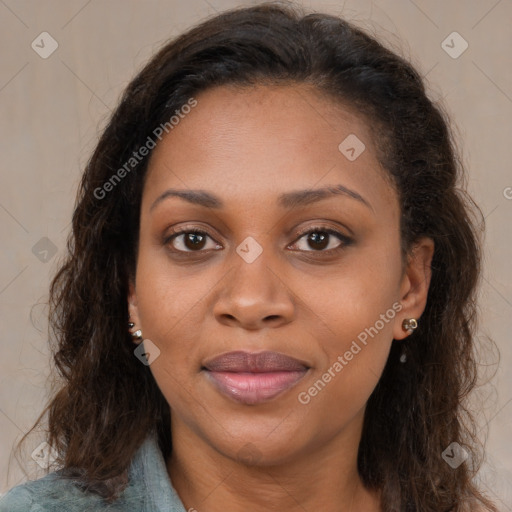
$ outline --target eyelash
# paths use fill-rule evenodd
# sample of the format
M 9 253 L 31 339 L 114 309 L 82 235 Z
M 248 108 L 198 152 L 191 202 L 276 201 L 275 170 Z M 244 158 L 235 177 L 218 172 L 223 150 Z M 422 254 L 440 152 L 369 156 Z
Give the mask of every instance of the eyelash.
M 333 236 L 340 240 L 340 245 L 334 248 L 326 250 L 311 250 L 303 251 L 299 250 L 299 252 L 312 253 L 332 254 L 341 251 L 353 243 L 353 239 L 331 228 L 323 226 L 313 226 L 304 231 L 299 232 L 295 241 L 292 245 L 294 245 L 305 236 L 314 233 L 321 233 Z M 194 227 L 189 228 L 185 227 L 174 232 L 164 240 L 164 244 L 168 245 L 177 237 L 184 234 L 192 234 L 205 235 L 219 245 L 207 232 Z M 213 249 L 203 249 L 195 251 L 188 250 L 186 251 L 172 248 L 174 249 L 170 249 L 173 253 L 184 254 L 199 254 L 206 251 L 210 251 Z

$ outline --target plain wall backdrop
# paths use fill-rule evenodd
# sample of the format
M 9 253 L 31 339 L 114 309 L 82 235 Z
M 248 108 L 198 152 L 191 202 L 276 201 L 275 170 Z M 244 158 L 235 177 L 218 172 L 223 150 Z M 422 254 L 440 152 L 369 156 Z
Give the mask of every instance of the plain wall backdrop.
M 29 474 L 25 474 L 11 452 L 15 442 L 31 427 L 49 396 L 49 349 L 47 340 L 46 301 L 49 282 L 65 250 L 77 185 L 83 168 L 124 88 L 149 57 L 167 40 L 201 20 L 228 8 L 260 2 L 225 0 L 0 0 L 0 138 L 1 142 L 0 235 L 2 242 L 0 257 L 0 493 L 27 479 L 46 474 L 31 456 L 43 438 L 31 438 L 21 463 Z M 512 270 L 512 244 L 510 223 L 512 211 L 511 135 L 512 97 L 512 2 L 508 0 L 376 0 L 349 0 L 300 2 L 307 9 L 338 14 L 371 31 L 384 42 L 411 60 L 427 81 L 431 98 L 442 101 L 451 118 L 469 177 L 467 187 L 481 208 L 486 220 L 484 272 L 480 294 L 481 323 L 478 337 L 491 336 L 502 354 L 498 369 L 494 354 L 482 354 L 483 377 L 495 377 L 479 390 L 481 434 L 487 437 L 487 461 L 482 472 L 483 485 L 502 511 L 512 511 L 512 373 L 507 371 L 512 363 Z

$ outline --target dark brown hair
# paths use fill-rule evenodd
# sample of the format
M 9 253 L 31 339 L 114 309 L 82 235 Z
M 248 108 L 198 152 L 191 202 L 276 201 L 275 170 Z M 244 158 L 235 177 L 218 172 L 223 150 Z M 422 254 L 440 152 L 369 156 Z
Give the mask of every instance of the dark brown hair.
M 148 158 L 144 159 L 100 199 L 97 191 L 146 143 L 149 137 L 193 96 L 219 84 L 242 87 L 262 84 L 283 85 L 307 84 L 311 89 L 355 110 L 372 129 L 380 161 L 397 192 L 401 208 L 401 242 L 404 261 L 417 238 L 427 235 L 435 241 L 431 283 L 426 308 L 416 331 L 401 345 L 394 341 L 381 379 L 368 401 L 358 459 L 358 469 L 366 487 L 381 490 L 383 511 L 465 511 L 468 503 L 478 503 L 487 510 L 496 510 L 472 483 L 480 462 L 475 423 L 464 402 L 476 383 L 476 360 L 474 352 L 477 307 L 475 301 L 481 266 L 479 231 L 484 226 L 480 211 L 462 187 L 465 177 L 443 110 L 428 98 L 420 74 L 405 60 L 350 23 L 335 16 L 314 13 L 305 15 L 301 9 L 271 3 L 223 12 L 164 45 L 127 87 L 84 171 L 78 193 L 66 258 L 50 285 L 50 321 L 55 364 L 61 384 L 32 429 L 48 414 L 48 441 L 60 455 L 63 474 L 82 483 L 90 491 L 114 501 L 127 483 L 127 470 L 133 456 L 150 430 L 155 429 L 165 459 L 171 452 L 170 410 L 148 367 L 138 362 L 127 329 L 128 280 L 135 275 L 138 242 L 140 205 Z M 455 470 L 440 455 L 453 441 L 462 444 L 471 456 Z M 398 362 L 402 345 L 406 350 L 407 364 Z

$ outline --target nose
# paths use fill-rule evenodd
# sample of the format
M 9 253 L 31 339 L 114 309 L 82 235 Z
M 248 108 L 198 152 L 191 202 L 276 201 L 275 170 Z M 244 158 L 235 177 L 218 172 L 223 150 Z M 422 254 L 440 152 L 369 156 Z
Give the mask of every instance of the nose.
M 292 294 L 285 282 L 284 278 L 274 266 L 270 269 L 269 262 L 263 257 L 265 251 L 255 262 L 247 263 L 241 259 L 232 267 L 232 271 L 227 274 L 225 282 L 214 306 L 214 315 L 218 322 L 230 326 L 235 326 L 250 330 L 256 330 L 268 327 L 279 327 L 292 321 L 295 313 L 295 307 Z

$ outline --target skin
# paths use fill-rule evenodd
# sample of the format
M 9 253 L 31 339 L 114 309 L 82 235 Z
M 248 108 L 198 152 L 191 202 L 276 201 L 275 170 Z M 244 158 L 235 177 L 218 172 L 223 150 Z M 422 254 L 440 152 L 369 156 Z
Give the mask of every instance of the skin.
M 369 129 L 358 115 L 304 85 L 261 86 L 250 88 L 215 87 L 197 96 L 198 105 L 158 144 L 152 153 L 142 199 L 139 250 L 135 281 L 130 283 L 128 302 L 131 320 L 162 351 L 150 368 L 171 409 L 173 453 L 167 462 L 169 476 L 186 508 L 201 511 L 289 511 L 320 510 L 328 512 L 343 510 L 380 511 L 379 495 L 362 487 L 356 464 L 365 406 L 384 368 L 392 342 L 409 336 L 400 326 L 405 318 L 420 318 L 426 304 L 434 245 L 428 237 L 418 241 L 405 266 L 401 266 L 398 198 L 378 162 Z M 277 351 L 306 362 L 311 369 L 297 385 L 266 403 L 254 405 L 240 404 L 219 393 L 200 370 L 205 360 L 230 350 Z M 298 401 L 299 392 L 306 391 L 347 351 L 360 332 L 374 324 L 394 304 L 401 304 L 402 308 L 306 406 Z M 281 193 L 341 184 L 359 193 L 370 206 L 345 195 L 336 195 L 289 210 L 276 202 Z M 196 205 L 178 197 L 167 197 L 150 210 L 154 201 L 167 189 L 201 189 L 217 195 L 225 205 L 221 209 Z M 173 228 L 198 228 L 209 234 L 197 250 L 181 236 L 166 242 Z M 348 245 L 332 234 L 323 245 L 298 231 L 320 226 L 333 229 L 354 240 Z M 349 161 L 337 147 L 350 134 L 355 134 L 367 147 L 355 161 Z M 235 251 L 249 235 L 262 247 L 262 253 L 250 264 Z

